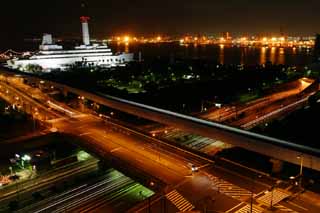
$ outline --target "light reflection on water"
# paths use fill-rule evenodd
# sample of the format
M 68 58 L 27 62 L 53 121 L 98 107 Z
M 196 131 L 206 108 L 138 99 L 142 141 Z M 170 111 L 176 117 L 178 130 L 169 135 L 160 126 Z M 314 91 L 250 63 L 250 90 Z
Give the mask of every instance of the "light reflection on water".
M 219 56 L 219 62 L 220 64 L 224 64 L 225 60 L 224 61 L 225 54 L 224 49 L 224 45 L 222 44 L 220 45 Z
M 165 58 L 171 56 L 177 58 L 189 59 L 198 58 L 207 59 L 220 64 L 264 64 L 269 61 L 275 64 L 298 65 L 305 65 L 311 63 L 312 59 L 312 49 L 307 50 L 302 48 L 288 47 L 285 48 L 281 47 L 234 47 L 222 45 L 195 45 L 181 46 L 178 44 L 134 44 L 124 45 L 110 44 L 110 46 L 114 52 L 133 52 L 137 58 L 140 51 L 142 54 L 142 58 L 146 60 L 162 57 Z
M 261 50 L 260 53 L 260 57 L 259 64 L 265 64 L 267 60 L 266 59 L 266 47 L 261 47 L 260 50 Z

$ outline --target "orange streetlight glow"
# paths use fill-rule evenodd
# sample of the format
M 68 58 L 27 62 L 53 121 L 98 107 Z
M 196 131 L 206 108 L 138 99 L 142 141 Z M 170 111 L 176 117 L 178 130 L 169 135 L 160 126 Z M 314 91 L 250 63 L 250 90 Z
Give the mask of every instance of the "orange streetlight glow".
M 123 41 L 124 39 L 124 42 L 128 43 L 130 41 L 130 37 L 128 36 L 124 36 Z

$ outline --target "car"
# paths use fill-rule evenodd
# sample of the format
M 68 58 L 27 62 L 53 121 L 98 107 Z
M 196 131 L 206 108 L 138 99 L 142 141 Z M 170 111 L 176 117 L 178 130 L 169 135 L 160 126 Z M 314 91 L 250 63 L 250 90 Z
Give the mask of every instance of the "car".
M 192 164 L 191 167 L 192 172 L 198 172 L 198 167 Z

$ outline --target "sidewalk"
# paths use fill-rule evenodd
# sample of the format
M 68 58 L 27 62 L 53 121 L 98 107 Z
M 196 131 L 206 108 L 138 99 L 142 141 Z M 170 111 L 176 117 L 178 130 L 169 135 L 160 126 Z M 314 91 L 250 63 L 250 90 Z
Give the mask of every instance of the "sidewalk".
M 302 198 L 308 202 L 309 202 L 316 206 L 320 207 L 320 194 L 315 193 L 310 191 L 304 191 L 306 192 L 302 192 L 300 196 Z

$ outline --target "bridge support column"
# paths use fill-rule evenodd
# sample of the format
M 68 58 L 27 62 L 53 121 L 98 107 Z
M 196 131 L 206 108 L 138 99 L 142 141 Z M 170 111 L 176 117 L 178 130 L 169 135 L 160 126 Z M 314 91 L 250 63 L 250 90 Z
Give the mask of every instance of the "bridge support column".
M 79 103 L 78 106 L 79 104 L 79 109 L 83 114 L 85 111 L 85 107 L 86 109 L 84 101 L 85 100 L 81 100 L 81 98 L 78 103 Z
M 44 83 L 38 83 L 38 87 L 41 91 L 45 88 L 43 84 Z
M 99 110 L 100 106 L 99 104 L 95 103 L 93 103 L 93 109 L 95 110 Z
M 271 158 L 270 161 L 272 164 L 272 173 L 280 173 L 282 171 L 283 167 L 283 161 L 276 159 Z
M 68 90 L 65 88 L 64 87 L 62 93 L 64 97 L 65 99 L 68 95 Z
M 31 113 L 31 109 L 30 104 L 29 104 L 25 102 L 23 106 L 23 108 L 24 108 L 26 113 L 29 114 Z

